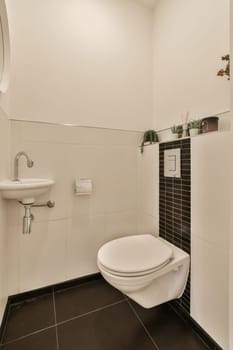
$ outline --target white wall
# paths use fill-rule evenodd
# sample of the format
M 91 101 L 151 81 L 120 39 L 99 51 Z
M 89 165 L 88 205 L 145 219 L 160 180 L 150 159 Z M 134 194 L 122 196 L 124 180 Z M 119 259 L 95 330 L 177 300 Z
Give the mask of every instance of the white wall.
M 233 191 L 232 180 L 231 182 L 231 192 L 230 190 L 231 198 L 231 223 L 229 233 L 229 285 L 229 328 L 228 326 L 229 332 L 229 342 L 230 344 L 228 349 L 233 350 Z M 231 174 L 233 174 L 233 134 L 231 131 Z
M 230 0 L 209 0 L 205 1 L 197 0 L 190 1 L 180 0 L 158 0 L 154 18 L 154 105 L 153 128 L 158 129 L 163 129 L 182 122 L 182 116 L 186 111 L 190 111 L 190 118 L 198 118 L 222 112 L 230 109 L 230 82 L 225 78 L 216 77 L 219 68 L 226 68 L 221 59 L 222 55 L 229 53 L 230 47 L 229 10 Z M 229 192 L 230 184 L 230 163 L 228 157 L 231 147 L 228 133 L 208 135 L 192 139 L 192 256 L 191 313 L 195 320 L 226 350 L 228 349 L 228 256 L 230 204 Z M 220 130 L 229 129 L 229 121 L 233 116 L 223 115 L 220 124 Z
M 231 181 L 231 221 L 230 234 L 229 255 L 229 262 L 230 266 L 229 271 L 229 337 L 230 347 L 229 345 L 230 350 L 233 350 L 233 185 Z M 231 171 L 232 176 L 233 174 L 233 133 L 231 129 L 231 164 L 232 166 Z M 231 32 L 232 34 L 233 32 L 233 5 L 231 2 L 230 11 L 230 20 Z M 232 78 L 231 81 L 231 110 L 233 110 L 233 87 Z M 231 33 L 230 41 L 231 51 L 231 57 L 233 57 L 233 37 Z M 233 69 L 232 62 L 231 63 L 231 70 Z
M 231 164 L 229 156 L 231 149 L 231 140 L 230 133 L 225 132 L 206 135 L 192 139 L 191 147 L 192 151 L 192 201 L 191 205 L 192 211 L 192 235 L 191 252 L 192 256 L 191 277 L 191 315 L 225 350 L 229 349 L 228 344 L 228 317 L 229 307 L 228 298 L 229 278 L 228 274 L 229 268 L 228 258 L 229 240 L 230 214 L 230 204 Z
M 3 49 L 3 45 L 4 45 L 2 37 L 2 31 L 1 22 L 0 23 L 0 50 L 1 48 L 0 53 L 0 81 L 1 81 L 3 73 L 4 62 Z M 1 17 L 0 20 L 1 21 Z
M 138 190 L 137 194 L 138 206 L 138 233 L 153 233 L 158 236 L 159 232 L 159 144 L 152 145 L 144 146 L 144 150 L 141 154 L 141 147 L 138 148 L 137 158 L 137 162 Z
M 215 76 L 220 68 L 225 68 L 225 63 L 221 61 L 221 57 L 229 52 L 229 0 L 193 0 L 189 1 L 183 0 L 159 0 L 156 8 L 154 22 L 154 77 L 155 81 L 154 98 L 154 120 L 153 124 L 155 129 L 163 129 L 182 122 L 181 115 L 190 110 L 191 118 L 198 118 L 222 112 L 230 109 L 230 101 L 229 82 L 226 78 L 222 78 Z
M 6 215 L 6 207 L 5 202 L 0 198 L 0 325 L 2 319 L 8 295 L 7 284 L 7 238 Z M 1 161 L 0 172 L 0 178 L 7 178 L 8 160 L 8 120 L 0 108 L 0 157 Z
M 71 0 L 68 7 L 65 0 L 36 1 L 26 0 L 17 1 L 7 0 L 12 48 L 12 67 L 10 88 L 7 94 L 0 96 L 1 104 L 12 118 L 71 123 L 120 129 L 141 130 L 151 128 L 154 97 L 154 116 L 153 126 L 160 129 L 181 121 L 180 115 L 189 109 L 193 118 L 229 109 L 229 83 L 226 79 L 216 78 L 216 72 L 223 66 L 219 57 L 229 51 L 228 21 L 228 0 L 214 1 L 160 0 L 155 17 L 155 34 L 153 38 L 153 12 L 133 1 L 103 0 Z M 96 272 L 96 253 L 100 245 L 108 240 L 128 234 L 154 232 L 158 230 L 158 193 L 157 170 L 158 145 L 146 148 L 143 155 L 139 154 L 140 133 L 98 129 L 66 127 L 24 122 L 11 122 L 12 142 L 11 162 L 16 152 L 23 149 L 29 153 L 36 163 L 34 169 L 27 169 L 22 161 L 20 171 L 23 176 L 54 177 L 57 184 L 44 199 L 50 198 L 56 201 L 55 209 L 34 209 L 33 233 L 29 236 L 21 235 L 23 210 L 17 203 L 11 202 L 8 207 L 8 247 L 9 295 Z M 213 183 L 206 179 L 209 167 L 217 166 L 208 156 L 214 149 L 218 154 L 224 134 L 194 139 L 194 162 L 203 164 L 194 172 L 193 209 L 194 219 L 192 249 L 193 258 L 192 275 L 192 315 L 226 350 L 227 301 L 221 309 L 219 303 L 227 299 L 227 265 L 224 244 L 216 231 L 213 235 L 203 215 L 214 193 L 212 189 Z M 74 197 L 72 190 L 73 179 L 78 176 L 92 177 L 94 181 L 94 194 L 89 198 Z M 152 73 L 153 40 L 154 40 L 154 77 Z M 212 273 L 221 268 L 221 281 L 215 279 L 220 275 Z M 219 257 L 221 264 L 216 265 L 215 254 Z M 154 96 L 152 90 L 153 77 L 155 80 Z M 5 177 L 6 173 L 3 167 L 1 177 Z M 221 235 L 227 231 L 221 227 Z M 201 210 L 200 202 L 206 204 Z M 220 157 L 219 164 L 225 160 Z M 206 251 L 210 252 L 207 260 Z M 220 292 L 219 285 L 224 287 Z
M 153 30 L 153 11 L 133 0 L 84 0 L 70 0 L 68 5 L 66 0 L 51 0 L 47 1 L 25 0 L 18 1 L 12 0 L 6 0 L 8 13 L 11 39 L 11 75 L 10 88 L 6 97 L 10 101 L 6 109 L 11 118 L 43 121 L 72 123 L 81 125 L 133 130 L 144 130 L 149 128 L 151 124 L 153 102 L 152 89 L 153 79 L 152 74 Z
M 92 273 L 97 272 L 96 255 L 99 247 L 105 242 L 121 236 L 140 233 L 152 233 L 157 231 L 158 203 L 158 181 L 153 185 L 153 174 L 158 177 L 158 166 L 156 169 L 156 160 L 158 156 L 158 145 L 152 148 L 146 147 L 145 152 L 141 157 L 138 146 L 141 140 L 141 133 L 101 129 L 58 126 L 37 123 L 11 122 L 12 149 L 11 154 L 11 162 L 18 151 L 25 150 L 35 162 L 33 169 L 27 169 L 24 161 L 20 161 L 20 176 L 31 177 L 50 177 L 55 179 L 56 183 L 50 193 L 43 196 L 40 200 L 51 199 L 57 201 L 54 209 L 41 208 L 33 209 L 35 217 L 31 235 L 22 235 L 22 225 L 23 209 L 14 201 L 8 203 L 8 240 L 9 294 L 25 291 Z M 89 197 L 78 197 L 73 194 L 73 181 L 78 176 L 92 178 L 94 183 L 94 193 Z M 148 212 L 150 190 L 154 198 L 153 213 Z M 145 173 L 140 175 L 138 171 L 141 161 Z M 146 180 L 153 186 L 152 192 L 148 187 Z M 147 201 L 138 203 L 140 189 L 140 197 Z

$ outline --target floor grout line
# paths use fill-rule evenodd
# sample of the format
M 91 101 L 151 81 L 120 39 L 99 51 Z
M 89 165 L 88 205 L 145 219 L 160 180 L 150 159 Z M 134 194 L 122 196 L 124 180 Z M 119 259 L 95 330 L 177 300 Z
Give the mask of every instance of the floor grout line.
M 153 344 L 155 346 L 156 350 L 159 350 L 159 347 L 158 346 L 151 335 L 149 331 L 146 327 L 144 323 L 143 322 L 140 317 L 134 309 L 130 302 L 129 301 L 128 299 L 127 302 L 130 308 L 140 323 L 144 329 L 147 335 Z
M 56 338 L 57 350 L 59 350 L 59 344 L 58 335 L 57 320 L 56 307 L 55 300 L 55 296 L 54 287 L 53 289 L 53 302 L 54 312 L 55 326 Z
M 74 317 L 57 323 L 58 326 L 72 321 L 89 315 L 97 312 L 114 306 L 128 301 L 127 300 L 126 298 L 123 299 L 117 302 L 110 304 L 107 305 L 93 310 L 88 312 Z
M 11 340 L 7 342 L 5 342 L 2 344 L 0 345 L 6 345 L 10 344 L 15 343 L 26 338 L 40 333 L 47 330 L 51 329 L 55 327 L 54 323 L 53 325 L 49 326 L 45 328 L 40 329 L 31 333 L 25 335 Z
M 123 298 L 123 299 L 119 301 L 93 310 L 88 312 L 60 322 L 57 322 L 57 317 L 55 316 L 55 323 L 52 325 L 45 328 L 42 328 L 33 332 L 29 333 L 25 335 L 11 340 L 7 342 L 1 343 L 0 346 L 6 345 L 18 342 L 19 341 L 31 336 L 34 335 L 38 334 L 47 330 L 55 327 L 56 331 L 57 350 L 59 350 L 58 334 L 57 330 L 57 326 L 59 326 L 67 323 L 72 321 L 97 312 L 114 306 L 122 303 L 127 302 L 127 298 Z M 55 308 L 55 297 L 54 299 L 54 307 Z M 56 316 L 56 309 L 55 309 L 54 310 Z

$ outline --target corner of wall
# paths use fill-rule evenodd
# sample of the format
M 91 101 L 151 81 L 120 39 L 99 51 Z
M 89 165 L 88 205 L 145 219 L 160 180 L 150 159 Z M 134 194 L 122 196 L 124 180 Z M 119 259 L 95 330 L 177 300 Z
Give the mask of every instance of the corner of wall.
M 4 201 L 0 198 L 0 323 L 1 323 L 7 301 L 8 295 L 8 284 L 7 279 L 8 281 L 7 270 L 7 218 L 6 205 Z M 0 157 L 1 161 L 0 172 L 0 179 L 6 178 L 8 174 L 9 145 L 9 122 L 7 117 L 0 107 Z

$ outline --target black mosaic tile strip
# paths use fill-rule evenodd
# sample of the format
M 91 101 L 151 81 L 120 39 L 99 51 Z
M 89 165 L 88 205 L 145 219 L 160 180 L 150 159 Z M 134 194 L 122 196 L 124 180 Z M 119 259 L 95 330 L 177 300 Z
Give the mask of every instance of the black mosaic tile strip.
M 191 152 L 190 139 L 186 139 L 184 140 L 179 140 L 160 144 L 160 196 L 159 194 L 160 201 L 159 208 L 160 216 L 160 221 L 159 225 L 160 231 L 160 236 L 167 240 L 176 246 L 184 250 L 189 254 L 191 253 Z M 175 149 L 177 148 L 181 148 L 181 178 L 174 178 L 164 177 L 164 151 L 168 149 Z M 190 276 L 183 296 L 176 303 L 187 312 L 190 313 Z

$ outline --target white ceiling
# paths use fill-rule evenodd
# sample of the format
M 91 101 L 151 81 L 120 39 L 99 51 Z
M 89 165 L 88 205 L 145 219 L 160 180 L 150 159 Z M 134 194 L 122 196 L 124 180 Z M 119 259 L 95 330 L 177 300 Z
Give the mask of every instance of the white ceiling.
M 138 2 L 148 7 L 153 8 L 155 7 L 157 0 L 135 0 Z

